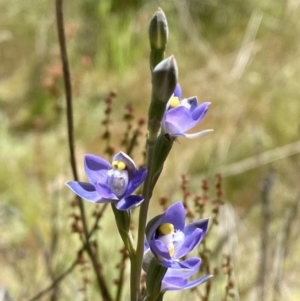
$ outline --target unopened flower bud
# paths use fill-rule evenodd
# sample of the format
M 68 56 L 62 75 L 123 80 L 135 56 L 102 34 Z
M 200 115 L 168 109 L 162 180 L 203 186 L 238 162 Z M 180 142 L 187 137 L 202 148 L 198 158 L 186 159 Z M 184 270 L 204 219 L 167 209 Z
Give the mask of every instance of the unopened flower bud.
M 161 49 L 165 49 L 166 43 L 167 45 L 168 35 L 168 25 L 166 17 L 163 11 L 159 8 L 158 8 L 157 12 L 154 14 L 151 20 L 149 28 L 149 37 L 151 49 L 155 49 L 157 50 Z
M 152 81 L 153 89 L 153 93 L 157 100 L 162 102 L 167 103 L 174 91 L 178 78 L 178 70 L 176 61 L 174 56 L 170 56 L 170 57 L 162 61 L 154 68 L 153 73 Z

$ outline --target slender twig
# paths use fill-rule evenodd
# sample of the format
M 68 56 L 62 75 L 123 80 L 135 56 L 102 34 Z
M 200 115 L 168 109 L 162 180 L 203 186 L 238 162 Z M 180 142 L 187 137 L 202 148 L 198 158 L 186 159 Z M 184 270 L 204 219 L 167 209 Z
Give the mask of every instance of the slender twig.
M 130 156 L 133 150 L 136 145 L 137 140 L 140 134 L 139 130 L 136 130 L 133 135 L 129 143 L 128 144 L 127 148 L 126 153 L 127 154 Z
M 124 287 L 124 279 L 125 273 L 126 261 L 128 257 L 128 254 L 126 249 L 125 247 L 122 251 L 122 257 L 119 266 L 119 276 L 117 280 L 118 280 L 117 285 L 118 285 L 117 288 L 116 296 L 115 300 L 118 301 L 120 301 L 122 296 L 122 292 Z
M 108 205 L 108 203 L 104 203 L 106 204 L 103 204 L 101 211 L 98 213 L 97 218 L 96 218 L 93 226 L 90 231 L 88 235 L 89 240 L 91 237 L 98 228 L 98 223 L 102 216 Z
M 273 286 L 273 301 L 280 300 L 282 297 L 280 293 L 283 264 L 286 257 L 286 250 L 288 246 L 288 242 L 292 229 L 293 222 L 295 221 L 300 205 L 300 194 L 299 192 L 294 203 L 287 211 L 286 217 L 283 222 L 283 226 L 278 240 L 278 244 L 275 257 L 274 264 L 273 273 L 274 277 Z
M 75 157 L 75 146 L 73 128 L 73 116 L 72 99 L 72 95 L 71 78 L 68 58 L 66 44 L 64 24 L 63 7 L 63 0 L 56 0 L 56 14 L 58 35 L 61 55 L 63 73 L 64 87 L 65 85 L 66 100 L 67 110 L 66 108 L 67 117 L 68 137 L 70 156 L 70 161 L 74 179 L 78 182 L 78 176 Z
M 258 300 L 263 301 L 265 298 L 266 279 L 267 271 L 267 258 L 269 238 L 270 214 L 270 199 L 269 197 L 272 185 L 274 182 L 275 173 L 272 169 L 266 178 L 263 183 L 261 191 L 262 213 L 262 217 L 261 240 L 261 255 L 259 268 L 258 270 L 257 285 L 259 289 L 258 296 Z
M 225 166 L 218 166 L 216 170 L 212 170 L 212 173 L 220 173 L 224 179 L 225 178 L 234 176 L 238 176 L 248 171 L 253 169 L 257 169 L 260 167 L 265 166 L 270 163 L 293 156 L 293 155 L 300 154 L 300 140 L 292 143 L 269 150 L 262 152 L 257 153 L 253 156 Z M 203 173 L 198 175 L 190 178 L 189 183 L 189 187 L 197 187 L 199 184 L 199 179 L 205 175 Z
M 49 254 L 49 267 L 51 268 L 52 264 L 52 260 L 54 255 L 56 252 L 60 236 L 60 233 L 58 227 L 58 212 L 59 208 L 58 203 L 60 198 L 56 195 L 56 197 L 54 194 L 54 201 L 52 206 L 51 219 L 51 232 L 50 245 L 48 250 Z M 56 287 L 53 292 L 51 299 L 51 301 L 59 300 L 58 299 L 58 287 Z M 50 270 L 48 271 L 49 275 L 51 275 L 51 280 L 54 281 L 56 276 L 56 274 L 52 268 L 52 274 L 50 274 Z
M 51 238 L 50 247 L 49 249 L 51 253 L 51 255 L 54 254 L 57 249 L 58 244 L 59 240 L 60 234 L 58 227 L 59 206 L 59 202 L 60 198 L 58 194 L 58 190 L 54 191 L 53 200 L 52 210 L 51 215 Z
M 292 243 L 295 241 L 291 241 L 291 233 L 293 228 L 293 224 L 298 215 L 300 207 L 300 192 L 298 192 L 297 196 L 294 203 L 293 204 L 290 209 L 288 215 L 284 229 L 285 237 L 285 244 Z
M 67 115 L 68 135 L 69 146 L 70 156 L 70 161 L 72 169 L 74 179 L 78 181 L 78 176 L 77 172 L 75 156 L 75 147 L 73 131 L 73 121 L 72 98 L 72 92 L 70 71 L 67 52 L 66 46 L 66 42 L 64 26 L 63 5 L 63 0 L 56 0 L 56 13 L 57 27 L 61 56 L 65 89 L 66 97 L 66 104 L 67 108 L 66 111 Z M 84 234 L 86 242 L 86 250 L 89 256 L 92 263 L 93 267 L 101 293 L 103 298 L 108 301 L 112 300 L 110 293 L 106 284 L 105 280 L 100 272 L 99 265 L 91 247 L 89 241 L 89 236 L 88 229 L 83 201 L 81 198 L 77 197 L 78 202 L 80 211 Z

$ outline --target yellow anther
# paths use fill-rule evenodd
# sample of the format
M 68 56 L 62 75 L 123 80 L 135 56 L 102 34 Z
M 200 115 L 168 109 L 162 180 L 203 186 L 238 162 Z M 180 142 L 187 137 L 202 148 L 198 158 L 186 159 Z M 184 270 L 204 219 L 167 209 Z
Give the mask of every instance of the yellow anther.
M 180 101 L 178 97 L 174 96 L 174 98 L 173 96 L 170 102 L 170 107 L 172 108 L 176 107 L 180 105 Z
M 118 169 L 116 170 L 121 171 L 125 169 L 126 168 L 126 164 L 124 162 L 120 161 L 113 161 L 112 165 L 114 169 Z
M 174 231 L 174 225 L 170 223 L 165 223 L 161 225 L 160 225 L 157 230 L 158 234 L 161 236 L 167 235 L 173 233 Z
M 175 249 L 173 243 L 170 243 L 168 246 L 169 253 L 171 257 L 174 255 Z

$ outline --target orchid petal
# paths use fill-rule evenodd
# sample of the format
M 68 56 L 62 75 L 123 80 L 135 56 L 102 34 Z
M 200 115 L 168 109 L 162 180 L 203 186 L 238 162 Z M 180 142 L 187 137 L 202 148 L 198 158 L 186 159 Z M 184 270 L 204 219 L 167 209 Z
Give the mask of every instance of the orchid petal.
M 205 102 L 199 105 L 191 112 L 192 118 L 192 119 L 198 122 L 203 119 L 207 112 L 210 105 L 210 102 Z
M 178 97 L 181 101 L 182 97 L 182 91 L 181 87 L 179 83 L 177 83 L 175 87 L 173 95 L 176 97 Z
M 186 279 L 179 277 L 164 277 L 162 282 L 161 285 L 161 292 L 171 291 L 180 290 L 184 289 L 187 284 L 188 283 Z
M 199 220 L 198 220 L 188 224 L 188 225 L 185 226 L 183 231 L 186 237 L 187 236 L 191 234 L 194 230 L 198 228 L 202 230 L 203 232 L 203 236 L 205 235 L 208 229 L 209 220 L 211 219 L 207 218 L 204 218 Z
M 177 269 L 168 269 L 167 273 L 166 273 L 165 277 L 175 277 L 180 275 L 181 278 L 183 278 L 187 279 L 192 276 L 195 272 L 197 272 L 201 264 L 201 259 L 197 257 L 193 257 L 188 259 L 183 262 L 186 267 L 187 268 Z
M 182 202 L 177 202 L 170 206 L 165 212 L 161 221 L 163 223 L 169 223 L 173 224 L 175 229 L 178 230 L 182 230 L 184 229 L 185 219 L 185 209 Z
M 160 225 L 162 224 L 163 214 L 162 214 L 160 215 L 159 215 L 150 220 L 147 225 L 146 228 L 145 232 L 148 242 L 150 242 L 153 237 L 154 239 L 156 231 L 159 226 Z
M 212 275 L 207 275 L 205 276 L 204 276 L 193 281 L 188 282 L 186 286 L 182 289 L 184 290 L 192 288 L 204 283 L 205 282 L 214 276 Z
M 98 193 L 102 198 L 114 200 L 118 200 L 118 197 L 113 193 L 108 185 L 104 183 L 98 182 L 95 184 L 95 188 Z
M 130 181 L 127 188 L 125 195 L 126 196 L 130 195 L 133 192 L 143 183 L 146 178 L 147 174 L 147 169 L 145 168 L 141 168 L 135 173 L 133 177 Z
M 120 161 L 124 162 L 128 171 L 130 179 L 131 178 L 132 178 L 136 172 L 137 170 L 136 164 L 134 162 L 128 155 L 122 152 L 118 152 L 113 158 L 113 161 Z
M 165 113 L 163 125 L 163 131 L 172 135 L 178 133 L 183 133 L 192 128 L 191 123 L 194 122 L 192 118 L 190 110 L 186 107 L 182 106 L 178 106 L 169 110 Z
M 116 207 L 117 209 L 123 211 L 130 210 L 135 208 L 139 206 L 143 201 L 144 200 L 142 196 L 135 195 L 131 195 L 127 197 L 125 197 L 123 198 L 118 201 L 117 200 Z
M 213 129 L 206 129 L 208 130 L 204 130 L 196 133 L 188 134 L 183 134 L 183 136 L 187 138 L 192 139 L 206 135 L 208 133 L 213 132 Z
M 93 185 L 89 183 L 73 181 L 70 181 L 65 184 L 69 187 L 69 188 L 79 196 L 84 199 L 90 202 L 96 203 L 100 201 L 101 200 L 101 196 L 98 194 Z
M 190 106 L 190 111 L 192 112 L 196 109 L 198 105 L 198 101 L 197 96 L 192 96 L 194 97 L 190 97 L 185 100 L 190 104 L 191 108 Z
M 168 249 L 166 245 L 160 241 L 158 240 L 153 240 L 149 242 L 150 248 L 153 253 L 158 259 L 162 263 L 164 263 L 171 260 L 171 257 Z
M 160 264 L 165 267 L 173 269 L 179 271 L 186 271 L 190 269 L 190 266 L 185 264 L 185 261 L 181 261 L 168 260 L 164 260 L 166 261 L 161 261 Z
M 110 163 L 104 159 L 100 157 L 90 154 L 86 154 L 88 155 L 85 155 L 84 165 L 86 174 L 89 180 L 92 184 L 94 184 L 99 181 L 104 182 L 105 184 L 107 176 L 107 171 L 112 168 Z
M 210 279 L 213 275 L 208 275 L 197 279 L 193 281 L 188 282 L 186 279 L 179 277 L 167 277 L 163 279 L 161 288 L 161 292 L 169 291 L 184 290 L 192 288 L 201 284 L 205 282 Z
M 174 258 L 180 258 L 186 255 L 192 251 L 201 241 L 204 235 L 203 236 L 203 232 L 201 229 L 196 228 L 194 231 L 187 236 L 185 236 L 185 238 L 181 245 L 180 246 L 176 251 L 175 255 L 174 253 Z

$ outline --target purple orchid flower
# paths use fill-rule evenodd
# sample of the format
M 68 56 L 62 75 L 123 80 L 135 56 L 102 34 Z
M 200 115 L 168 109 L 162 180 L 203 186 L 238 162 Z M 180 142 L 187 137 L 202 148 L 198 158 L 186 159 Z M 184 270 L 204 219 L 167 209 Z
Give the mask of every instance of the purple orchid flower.
M 147 173 L 147 169 L 143 168 L 138 170 L 133 160 L 129 156 L 122 152 L 120 152 L 114 156 L 112 164 L 100 157 L 91 154 L 85 155 L 84 166 L 87 177 L 90 183 L 73 181 L 67 182 L 66 185 L 78 195 L 82 198 L 93 203 L 101 203 L 116 202 L 116 208 L 120 210 L 129 210 L 135 208 L 140 205 L 143 200 L 143 196 L 131 195 L 141 183 L 145 180 Z
M 154 218 L 147 224 L 146 231 L 146 238 L 147 242 L 145 246 L 149 245 L 151 253 L 155 256 L 162 266 L 174 269 L 190 269 L 190 264 L 189 259 L 182 261 L 178 260 L 191 252 L 194 248 L 198 246 L 203 239 L 207 231 L 209 219 L 201 219 L 192 223 L 185 225 L 185 209 L 182 202 L 177 202 L 171 206 L 162 214 Z
M 155 256 L 162 266 L 168 267 L 167 271 L 162 281 L 160 291 L 162 292 L 189 289 L 201 284 L 209 279 L 214 275 L 206 275 L 195 280 L 189 281 L 190 277 L 197 273 L 201 264 L 201 258 L 193 257 L 180 262 L 179 259 L 187 254 L 201 242 L 208 228 L 208 219 L 202 219 L 185 226 L 185 210 L 182 202 L 177 202 L 167 209 L 164 214 L 156 217 L 149 222 L 146 228 L 146 238 L 144 248 L 143 268 L 146 273 L 151 261 Z
M 196 133 L 190 134 L 185 133 L 197 125 L 204 117 L 207 111 L 210 104 L 209 102 L 205 102 L 198 105 L 198 100 L 196 96 L 182 99 L 182 92 L 181 88 L 178 83 L 175 88 L 174 93 L 167 105 L 166 111 L 162 120 L 162 131 L 174 137 L 179 137 L 183 136 L 189 138 L 194 138 L 202 136 L 209 132 L 214 131 L 211 129 L 204 130 Z

